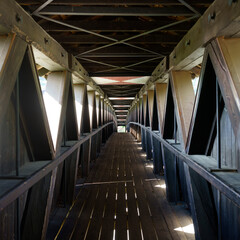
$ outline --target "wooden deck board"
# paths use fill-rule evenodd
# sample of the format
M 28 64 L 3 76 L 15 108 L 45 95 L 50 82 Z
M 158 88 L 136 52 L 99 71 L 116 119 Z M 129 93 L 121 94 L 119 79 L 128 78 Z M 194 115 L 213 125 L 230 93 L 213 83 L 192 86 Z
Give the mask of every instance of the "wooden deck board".
M 145 159 L 145 154 L 140 148 L 140 144 L 138 144 L 130 134 L 119 134 L 115 133 L 110 137 L 97 159 L 95 164 L 92 168 L 89 176 L 82 185 L 78 183 L 77 188 L 79 194 L 76 197 L 75 202 L 62 224 L 59 233 L 55 239 L 80 239 L 113 240 L 117 239 L 126 240 L 152 240 L 156 239 L 173 240 L 178 239 L 195 240 L 194 234 L 186 233 L 177 230 L 182 230 L 185 226 L 193 224 L 189 213 L 183 205 L 170 205 L 167 201 L 164 186 L 165 182 L 163 177 L 156 177 L 152 172 L 151 166 L 152 162 Z M 51 224 L 54 225 L 54 220 L 50 221 L 49 232 L 51 229 Z M 53 234 L 48 234 L 48 236 L 53 236 Z
M 127 200 L 128 208 L 128 220 L 129 236 L 131 240 L 136 240 L 141 239 L 141 234 L 139 218 L 137 210 L 136 198 L 135 197 L 134 187 L 132 183 L 127 183 L 127 187 L 128 201 Z
M 123 182 L 124 183 L 119 183 L 117 187 L 118 191 L 116 192 L 118 193 L 117 197 L 117 201 L 116 218 L 116 239 L 119 240 L 127 240 L 127 222 L 126 203 L 126 198 L 127 194 L 125 194 L 125 183 Z

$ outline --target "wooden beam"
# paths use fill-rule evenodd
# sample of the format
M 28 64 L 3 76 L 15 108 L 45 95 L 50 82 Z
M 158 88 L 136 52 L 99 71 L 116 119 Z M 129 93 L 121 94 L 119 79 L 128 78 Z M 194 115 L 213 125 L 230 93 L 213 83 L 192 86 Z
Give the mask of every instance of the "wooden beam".
M 52 2 L 54 1 L 52 0 L 46 0 L 44 3 L 37 7 L 39 8 L 35 9 L 33 13 L 32 12 L 33 15 L 39 12 L 40 11 Z
M 15 35 L 6 35 L 0 37 L 0 53 L 1 57 L 0 62 L 0 113 L 1 111 L 0 118 L 0 122 L 1 122 L 7 110 L 8 104 L 10 100 L 12 91 L 13 91 L 18 74 L 27 46 L 25 42 Z
M 21 117 L 24 129 L 27 136 L 29 140 L 28 143 L 32 151 L 34 161 L 41 160 L 48 160 L 54 158 L 55 155 L 53 142 L 51 136 L 50 128 L 48 120 L 44 102 L 42 97 L 42 93 L 37 74 L 37 72 L 31 47 L 28 47 L 23 60 L 21 67 L 19 71 L 19 89 L 20 101 Z M 30 110 L 31 114 L 28 114 Z
M 89 6 L 94 5 L 92 6 L 99 5 L 137 5 L 137 6 L 141 5 L 145 6 L 146 5 L 175 5 L 177 6 L 182 5 L 179 1 L 173 0 L 157 0 L 153 1 L 137 0 L 138 1 L 132 0 L 127 0 L 123 1 L 115 0 L 107 0 L 103 1 L 93 0 L 90 2 L 87 0 L 54 0 L 54 2 L 50 4 L 53 5 L 85 5 Z M 18 3 L 24 5 L 36 4 L 40 4 L 43 2 L 39 0 L 18 0 Z M 207 0 L 197 0 L 199 1 L 195 1 L 191 4 L 196 5 L 209 5 L 209 1 Z
M 109 125 L 113 124 L 112 122 L 100 127 L 100 128 L 81 139 L 70 148 L 63 153 L 60 157 L 58 157 L 52 161 L 46 162 L 46 164 L 41 167 L 42 168 L 33 171 L 35 172 L 30 175 L 27 179 L 25 178 L 20 180 L 18 184 L 8 191 L 5 195 L 1 195 L 0 200 L 0 209 L 1 211 L 11 203 L 14 201 L 28 190 L 38 182 L 50 173 L 58 166 L 70 155 L 76 150 L 85 142 L 89 140 L 93 135 L 97 134 L 103 130 L 103 129 Z
M 146 96 L 146 112 L 145 121 L 145 125 L 146 127 L 150 127 L 150 122 L 149 107 L 148 96 Z
M 143 125 L 146 126 L 146 114 L 147 100 L 147 95 L 143 95 Z
M 110 48 L 105 48 L 95 51 L 94 54 L 113 54 L 115 55 L 121 53 L 121 54 L 130 55 L 144 54 L 148 54 L 147 52 L 143 51 L 136 50 L 136 49 L 131 47 L 125 46 L 124 47 L 119 45 L 117 46 L 113 46 Z M 90 49 L 89 46 L 81 46 L 73 47 L 63 44 L 64 47 L 68 48 L 68 51 L 74 55 L 78 55 L 77 54 L 86 52 L 89 50 L 96 49 L 92 47 Z M 156 45 L 154 51 L 163 54 L 167 54 L 171 53 L 172 49 L 173 49 L 171 45 L 166 47 L 160 46 L 162 45 Z M 148 47 L 145 47 L 145 49 L 150 50 L 152 50 Z M 79 57 L 83 57 L 86 55 L 84 54 L 83 54 Z M 89 56 L 90 53 L 87 53 L 85 54 Z
M 104 113 L 105 117 L 104 118 L 105 122 L 103 123 L 107 123 L 108 121 L 108 105 L 105 99 L 104 104 Z
M 40 51 L 44 53 L 45 55 L 50 57 L 53 61 L 60 65 L 64 68 L 68 68 L 68 56 L 66 51 L 52 38 L 33 20 L 31 16 L 26 13 L 15 1 L 11 0 L 4 0 L 0 2 L 0 15 L 1 13 L 0 26 L 5 28 L 10 32 L 16 33 L 17 35 L 26 40 L 30 43 Z M 51 49 L 51 52 L 48 50 Z
M 152 137 L 153 151 L 153 172 L 154 174 L 163 175 L 163 161 L 162 157 L 163 153 L 162 152 L 162 148 L 161 144 L 156 138 Z
M 172 203 L 175 202 L 175 205 L 179 200 L 180 202 L 180 194 L 179 181 L 177 175 L 179 175 L 177 164 L 177 158 L 174 154 L 173 152 L 169 151 L 170 150 L 164 147 L 166 146 L 162 146 L 163 161 L 164 169 L 164 173 L 166 185 L 166 190 L 167 200 Z M 177 147 L 176 144 L 175 147 Z
M 64 175 L 64 178 L 66 178 L 66 185 L 64 191 L 66 191 L 66 192 L 62 194 L 66 194 L 66 203 L 67 205 L 71 205 L 73 203 L 76 189 L 76 184 L 78 176 L 77 176 L 79 169 L 79 164 L 80 148 L 79 148 L 73 152 L 65 161 L 66 168 L 65 171 L 66 175 Z
M 152 118 L 151 120 L 152 124 L 151 127 L 152 125 L 152 130 L 155 131 L 159 131 L 159 124 L 158 109 L 157 98 L 156 93 L 156 89 L 155 87 L 154 92 L 153 108 Z
M 101 114 L 100 112 L 101 120 L 101 125 L 105 124 L 104 123 L 104 99 L 102 98 L 100 98 L 100 106 Z
M 78 131 L 78 135 L 80 139 L 81 128 L 82 124 L 82 114 L 84 97 L 85 88 L 86 88 L 85 84 L 77 84 L 79 85 L 74 85 L 75 101 L 77 117 Z
M 100 116 L 101 112 L 101 108 L 100 110 L 101 105 L 100 100 L 100 96 L 98 95 L 96 95 L 96 110 L 97 122 L 97 126 L 98 128 L 101 124 L 101 114 Z
M 41 240 L 46 238 L 45 237 L 48 218 L 48 214 L 45 214 L 50 212 L 51 204 L 50 196 L 53 191 L 53 185 L 55 177 L 50 173 L 43 178 L 34 185 L 29 192 L 22 221 L 22 227 L 21 225 L 22 230 L 21 237 L 24 239 L 30 239 L 32 238 Z M 33 227 L 33 223 L 35 223 L 34 225 Z
M 68 141 L 77 140 L 78 138 L 78 129 L 77 118 L 75 101 L 74 86 L 73 88 L 72 78 L 70 78 L 69 90 L 67 106 L 66 114 L 66 118 L 65 122 L 66 126 L 66 135 L 67 135 L 65 140 Z
M 215 208 L 215 204 L 213 198 L 213 194 L 212 189 L 207 181 L 197 173 L 184 163 L 184 170 L 186 178 L 186 182 L 187 186 L 190 205 L 195 231 L 196 239 L 202 240 L 203 239 L 218 239 L 218 227 L 221 228 L 221 226 L 218 226 L 217 219 L 217 213 Z
M 92 131 L 92 130 L 97 128 L 97 121 L 96 104 L 95 91 L 88 91 L 88 104 L 89 110 L 90 126 L 90 131 Z
M 96 85 L 96 84 L 89 75 L 88 73 L 79 62 L 73 55 L 69 54 L 68 56 L 69 62 L 69 67 L 74 76 L 73 76 L 75 80 L 74 84 L 78 83 L 82 83 L 84 82 L 89 85 L 89 86 L 95 90 L 101 95 L 103 96 L 104 94 L 100 87 Z
M 90 124 L 89 111 L 88 96 L 87 92 L 87 88 L 85 88 L 84 91 L 84 97 L 83 102 L 82 115 L 81 132 L 81 134 L 84 134 L 92 132 L 90 130 Z
M 140 118 L 140 102 L 138 101 L 136 105 L 136 122 L 138 122 L 139 124 Z
M 167 57 L 164 57 L 154 70 L 152 73 L 150 78 L 141 89 L 139 92 L 139 96 L 142 96 L 145 92 L 146 91 L 152 86 L 154 82 L 158 81 L 162 82 L 166 80 L 166 73 L 168 69 L 167 66 Z
M 50 184 L 49 182 L 48 197 L 46 203 L 46 207 L 45 211 L 43 227 L 42 229 L 41 240 L 45 239 L 46 237 L 47 230 L 49 221 L 49 219 L 52 207 L 52 202 L 54 191 L 55 184 L 57 171 L 57 168 L 56 168 L 52 171 L 51 175 Z M 43 189 L 40 189 L 40 193 L 42 190 Z
M 68 95 L 69 91 L 70 77 L 69 73 L 65 71 L 66 72 L 53 72 L 48 75 L 47 80 L 46 92 L 44 95 L 44 99 L 47 113 L 51 132 L 52 137 L 56 153 L 57 154 L 59 154 L 62 141 L 63 131 L 63 127 L 65 122 L 65 118 L 67 103 Z
M 215 124 L 214 122 L 216 118 L 216 75 L 210 58 L 208 52 L 205 52 L 204 59 L 202 66 L 201 74 L 199 80 L 199 86 L 198 91 L 196 96 L 196 100 L 191 121 L 191 125 L 189 131 L 188 137 L 187 152 L 189 154 L 200 154 L 209 155 L 208 148 L 211 153 L 211 146 L 209 149 L 209 144 L 216 135 L 216 130 L 214 133 Z
M 186 8 L 181 6 L 177 8 L 171 7 L 154 8 L 128 7 L 129 8 L 121 7 L 85 7 L 72 6 L 66 5 L 68 6 L 48 6 L 41 11 L 40 14 L 45 15 L 66 15 L 89 16 L 193 16 L 194 14 Z
M 238 38 L 229 39 L 225 38 L 218 38 L 212 42 L 208 45 L 207 49 L 211 58 L 218 80 L 219 84 L 225 104 L 226 105 L 233 129 L 236 137 L 240 139 L 240 124 L 239 126 L 240 118 L 240 103 L 239 99 L 240 95 L 240 83 L 239 79 L 240 73 L 239 69 L 240 63 L 238 56 L 240 52 L 240 39 Z
M 96 32 L 96 31 L 107 32 L 141 32 L 146 31 L 150 29 L 155 29 L 161 26 L 164 26 L 174 22 L 170 20 L 168 21 L 153 21 L 149 22 L 145 21 L 139 21 L 129 20 L 127 25 L 123 20 L 123 22 L 115 21 L 108 21 L 108 24 L 104 21 L 100 19 L 94 21 L 90 20 L 81 20 L 83 21 L 70 20 L 64 19 L 66 20 L 61 20 L 62 25 L 56 23 L 50 22 L 44 22 L 39 24 L 43 27 L 45 31 L 50 32 L 80 32 L 80 30 L 66 26 L 64 24 L 73 26 Z M 158 32 L 174 31 L 186 33 L 192 26 L 194 24 L 191 22 L 184 22 L 186 23 L 181 23 Z
M 60 43 L 67 44 L 107 44 L 113 42 L 107 39 L 98 37 L 91 35 L 78 35 L 74 34 L 68 35 L 67 36 L 62 34 L 52 34 L 51 36 Z M 129 43 L 136 44 L 162 44 L 167 45 L 165 44 L 175 45 L 180 41 L 183 35 L 182 34 L 174 35 L 174 36 L 170 34 L 164 33 L 160 34 L 151 34 L 151 36 L 147 35 L 142 37 L 137 38 L 133 40 L 128 41 Z M 125 34 L 123 35 L 114 35 L 115 40 L 116 39 L 119 41 L 129 38 L 133 36 L 132 34 L 130 35 Z M 107 34 L 109 35 L 103 35 L 110 38 L 112 38 L 113 37 L 112 33 L 111 35 Z
M 152 121 L 153 111 L 154 95 L 154 90 L 148 90 L 147 92 L 148 102 L 149 118 L 150 122 L 149 120 L 150 127 L 152 127 Z
M 197 22 L 188 32 L 178 44 L 170 55 L 169 58 L 170 64 L 170 68 L 173 68 L 175 70 L 189 70 L 195 66 L 199 63 L 201 63 L 204 51 L 204 48 L 209 41 L 214 38 L 220 36 L 225 36 L 229 37 L 233 36 L 240 31 L 239 15 L 240 15 L 240 1 L 233 1 L 229 2 L 224 0 L 216 0 L 205 12 Z
M 156 92 L 157 104 L 158 112 L 159 126 L 159 130 L 162 135 L 163 131 L 163 124 L 165 109 L 167 93 L 167 83 L 157 83 L 155 84 Z
M 143 124 L 143 116 L 142 118 L 143 114 L 142 112 L 143 110 L 143 106 L 142 108 L 143 103 L 143 99 L 141 98 L 139 98 L 139 123 L 142 124 Z
M 190 125 L 195 97 L 193 88 L 192 81 L 191 73 L 187 71 L 171 71 L 170 74 L 170 82 L 172 86 L 173 97 L 175 106 L 175 110 L 177 119 L 176 118 L 178 125 L 178 130 L 182 139 L 181 143 L 182 142 L 186 147 L 187 138 Z
M 3 34 L 10 33 L 14 33 L 25 41 L 33 46 L 36 61 L 45 65 L 46 69 L 50 68 L 52 70 L 50 71 L 68 70 L 83 79 L 85 82 L 90 84 L 96 90 L 101 94 L 104 94 L 100 89 L 92 80 L 88 75 L 86 71 L 73 56 L 69 55 L 67 51 L 49 35 L 33 20 L 31 16 L 24 11 L 14 0 L 2 0 L 0 3 L 0 33 Z
M 88 99 L 87 88 L 85 84 L 81 84 L 79 85 L 75 85 L 74 88 L 75 92 L 75 96 L 77 95 L 76 101 L 77 103 L 76 105 L 78 114 L 79 132 L 79 138 L 83 136 L 87 135 L 91 132 L 90 125 L 90 121 Z M 90 139 L 82 144 L 80 152 L 80 158 L 82 173 L 82 177 L 87 177 L 89 173 L 90 167 L 90 163 L 91 143 L 91 138 L 88 138 Z
M 163 132 L 162 132 L 164 140 L 165 139 L 173 139 L 174 137 L 174 124 L 175 112 L 173 98 L 171 86 L 170 82 L 169 80 L 168 85 L 167 91 L 166 102 L 164 111 L 163 128 Z

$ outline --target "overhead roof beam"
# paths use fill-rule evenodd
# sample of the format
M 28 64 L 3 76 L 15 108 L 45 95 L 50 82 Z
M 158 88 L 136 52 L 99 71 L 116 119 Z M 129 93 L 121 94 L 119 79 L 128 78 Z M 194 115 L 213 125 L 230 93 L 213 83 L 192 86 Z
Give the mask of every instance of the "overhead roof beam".
M 129 107 L 131 106 L 129 105 L 113 105 L 114 108 Z
M 128 53 L 130 54 L 125 53 L 121 54 L 121 53 L 117 54 L 95 54 L 83 55 L 87 58 L 150 58 L 155 57 L 155 55 L 145 54 L 134 54 Z M 126 62 L 125 60 L 124 62 Z
M 133 20 L 129 20 L 126 25 L 126 23 L 124 20 L 123 22 L 119 21 L 108 21 L 106 24 L 106 21 L 100 19 L 96 20 L 84 20 L 80 21 L 72 20 L 66 20 L 68 19 L 60 21 L 64 24 L 66 24 L 66 26 L 58 24 L 59 23 L 49 22 L 44 22 L 39 24 L 47 31 L 81 31 L 76 28 L 80 28 L 86 29 L 90 31 L 119 32 L 133 32 L 146 31 L 150 29 L 154 29 L 159 27 L 160 23 L 163 26 L 176 22 L 176 21 L 169 20 L 169 21 L 164 20 L 159 23 L 158 21 L 153 21 L 149 22 L 140 20 L 139 21 Z M 169 27 L 168 30 L 180 32 L 185 32 L 189 30 L 192 26 L 192 23 L 185 22 L 184 24 L 180 24 L 176 26 Z M 74 29 L 69 26 L 73 26 L 77 27 Z
M 109 69 L 104 70 L 100 71 L 99 71 L 96 73 L 105 72 L 114 71 L 125 68 L 128 69 L 131 67 L 143 64 L 144 63 L 154 61 L 154 60 L 162 58 L 163 57 L 157 57 L 149 59 L 143 61 L 128 65 L 127 65 L 123 67 L 117 67 L 109 70 Z
M 90 7 L 68 6 L 70 5 L 62 6 L 52 6 L 52 5 L 44 8 L 40 13 L 43 15 L 66 15 L 89 16 L 191 16 L 195 14 L 191 11 L 185 7 L 180 6 L 176 7 L 164 7 L 154 8 L 132 7 L 96 7 Z
M 127 38 L 123 40 L 118 41 L 107 45 L 90 50 L 78 55 L 83 55 L 87 53 L 93 52 L 104 48 L 112 46 L 118 44 L 125 44 L 130 46 L 129 42 L 128 44 L 126 42 L 149 34 L 155 32 L 169 27 L 175 25 L 188 21 L 197 17 L 199 17 L 197 15 L 190 17 L 179 21 L 174 23 L 169 24 L 165 26 L 162 26 L 158 28 L 150 30 L 140 34 Z M 148 52 L 150 52 L 149 49 Z
M 104 63 L 99 61 L 91 60 L 92 59 L 83 58 L 79 57 L 79 59 L 80 59 L 91 62 L 98 64 L 99 64 L 111 67 L 114 69 L 122 69 L 130 71 L 136 71 L 143 72 L 145 71 L 141 71 L 139 70 L 133 69 L 126 67 L 123 66 L 123 67 L 116 66 L 111 64 Z
M 111 95 L 113 93 L 118 95 L 122 97 L 124 97 L 121 95 L 128 95 L 132 93 L 133 92 L 135 92 L 139 90 L 139 87 L 137 90 L 133 90 L 133 91 L 129 89 L 128 91 L 124 89 L 122 91 L 120 90 L 114 91 L 110 89 L 107 89 L 109 93 L 110 91 Z
M 15 0 L 0 0 L 0 30 L 1 34 L 14 33 L 18 36 L 23 39 L 34 47 L 35 51 L 39 52 L 39 57 L 42 62 L 45 61 L 46 69 L 53 71 L 58 71 L 67 70 L 73 73 L 74 77 L 82 80 L 83 81 L 95 90 L 101 95 L 103 95 L 103 91 L 101 89 L 89 76 L 87 72 L 75 58 L 71 55 L 58 43 L 39 26 L 30 15 L 25 12 L 16 2 Z M 36 60 L 37 63 L 40 60 Z
M 88 35 L 71 35 L 71 37 L 67 36 L 68 35 L 56 34 L 52 34 L 52 37 L 58 41 L 59 43 L 70 44 L 108 44 L 110 40 L 106 40 L 102 38 L 99 38 L 95 36 L 87 34 Z M 182 35 L 172 35 L 165 33 L 161 33 L 163 34 L 156 34 L 149 36 L 144 36 L 140 38 L 132 40 L 131 43 L 134 44 L 141 44 L 145 43 L 150 44 L 172 44 L 176 45 L 181 39 Z M 126 35 L 120 34 L 122 35 L 115 35 L 114 37 L 120 40 L 125 39 L 126 39 Z M 107 36 L 111 37 L 111 34 Z M 131 38 L 131 35 L 127 36 Z
M 135 76 L 133 77 L 140 76 L 141 78 L 142 74 L 138 72 L 130 72 L 126 74 L 126 73 L 121 71 L 117 72 L 117 71 L 115 72 L 99 73 L 90 73 L 90 75 L 88 76 L 95 77 L 105 77 L 110 76 L 108 77 L 118 76 L 116 77 L 122 76 L 126 76 L 130 77 L 131 76 Z M 152 69 L 148 70 L 146 70 L 145 73 L 145 75 L 151 75 L 152 71 Z
M 37 14 L 35 15 L 46 20 L 54 22 L 60 24 L 70 27 L 74 29 L 77 29 L 83 32 L 89 33 L 94 35 L 97 36 L 113 41 L 113 43 L 100 47 L 96 48 L 96 49 L 85 52 L 86 53 L 92 52 L 100 49 L 115 45 L 120 43 L 131 47 L 135 48 L 151 53 L 158 55 L 162 55 L 160 54 L 150 50 L 144 49 L 146 48 L 139 47 L 129 43 L 125 43 L 127 42 L 124 40 L 119 41 L 113 38 L 107 37 L 103 35 L 93 32 L 90 31 L 82 28 L 80 28 L 66 24 L 60 21 L 44 16 L 40 14 Z M 85 53 L 81 54 L 82 55 Z
M 82 56 L 80 57 L 86 57 L 92 54 L 96 55 L 101 54 L 110 54 L 108 55 L 114 54 L 114 55 L 118 54 L 122 54 L 127 55 L 128 53 L 131 57 L 132 54 L 136 55 L 140 53 L 141 54 L 145 54 L 144 52 L 138 51 L 137 50 L 126 46 L 127 47 L 124 47 L 119 45 L 117 46 L 113 46 L 110 48 L 104 48 L 99 50 L 94 53 L 85 54 Z M 69 46 L 68 49 L 71 53 L 76 55 L 76 52 L 86 52 L 89 47 L 90 46 L 84 46 L 80 45 L 80 47 L 75 47 L 75 49 L 73 45 L 73 47 Z M 164 47 L 160 45 L 156 45 L 154 49 L 157 51 L 170 54 L 171 53 L 173 48 L 168 46 L 166 47 Z M 67 48 L 65 44 L 62 44 L 63 47 Z M 156 55 L 152 56 L 150 57 L 156 57 Z M 146 54 L 148 54 L 147 52 Z
M 47 1 L 40 5 L 32 14 L 36 14 L 37 13 L 43 9 L 48 5 L 54 1 L 52 0 L 47 0 Z
M 169 60 L 170 67 L 176 70 L 188 70 L 195 66 L 202 61 L 202 58 L 204 50 L 204 46 L 212 39 L 221 36 L 232 37 L 240 31 L 240 23 L 239 19 L 240 9 L 240 1 L 234 1 L 216 0 L 205 12 L 202 16 L 196 23 L 188 32 L 178 44 L 170 55 Z M 204 29 L 204 31 L 201 30 Z
M 119 96 L 121 97 L 109 97 L 109 100 L 133 100 L 136 98 L 134 97 L 123 97 Z
M 179 2 L 189 9 L 191 11 L 198 15 L 201 15 L 198 11 L 185 1 L 183 0 L 178 0 L 178 2 Z
M 90 0 L 53 0 L 55 1 L 51 4 L 54 5 L 72 5 L 70 4 L 79 5 L 86 5 L 90 6 L 95 5 L 93 6 L 102 5 L 130 5 L 134 6 L 136 5 L 138 6 L 143 5 L 141 6 L 150 5 L 181 5 L 181 3 L 176 2 L 176 0 L 154 0 L 149 1 L 143 0 L 127 0 L 123 1 L 117 0 L 103 0 L 105 1 L 94 0 L 88 1 Z M 43 1 L 37 0 L 19 0 L 18 2 L 21 4 L 39 4 Z M 194 4 L 209 4 L 207 0 L 200 0 L 199 3 L 198 2 L 194 2 Z
M 240 1 L 233 1 L 217 0 L 213 2 L 213 3 L 199 19 L 178 44 L 172 52 L 169 57 L 169 68 L 166 65 L 166 58 L 164 58 L 160 64 L 156 67 L 152 74 L 151 78 L 142 88 L 136 96 L 136 98 L 142 95 L 148 89 L 152 86 L 153 82 L 157 80 L 162 77 L 168 73 L 169 69 L 176 70 L 189 70 L 191 69 L 202 61 L 202 57 L 204 52 L 204 48 L 209 41 L 217 37 L 221 36 L 230 37 L 237 36 L 240 31 L 240 23 L 239 19 L 240 9 Z
M 135 48 L 151 53 L 163 56 L 163 55 L 141 47 L 136 46 L 126 42 L 136 38 L 147 35 L 154 32 L 167 28 L 171 26 L 175 25 L 188 21 L 197 17 L 199 16 L 197 15 L 191 17 L 175 22 L 176 23 L 171 23 L 167 25 L 159 27 L 155 29 L 139 34 L 135 36 L 130 37 L 119 41 L 113 38 L 110 38 L 103 35 L 80 28 L 74 26 L 68 25 L 67 26 L 72 28 L 75 29 L 77 28 L 79 30 L 107 39 L 111 40 L 114 42 L 109 44 L 89 50 L 83 53 L 76 55 L 78 56 L 82 55 L 102 49 L 119 44 L 122 44 Z M 61 24 L 66 26 L 67 25 L 60 21 L 49 18 L 48 17 L 37 14 L 35 15 L 38 16 L 44 19 L 57 23 Z

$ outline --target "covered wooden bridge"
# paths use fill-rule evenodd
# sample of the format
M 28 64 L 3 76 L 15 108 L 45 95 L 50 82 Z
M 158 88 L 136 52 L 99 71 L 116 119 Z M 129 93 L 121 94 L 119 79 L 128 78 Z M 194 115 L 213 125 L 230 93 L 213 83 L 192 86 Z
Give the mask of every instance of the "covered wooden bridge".
M 33 240 L 53 239 L 126 240 L 182 240 L 240 240 L 240 103 L 240 1 L 234 0 L 91 0 L 0 0 L 0 239 Z

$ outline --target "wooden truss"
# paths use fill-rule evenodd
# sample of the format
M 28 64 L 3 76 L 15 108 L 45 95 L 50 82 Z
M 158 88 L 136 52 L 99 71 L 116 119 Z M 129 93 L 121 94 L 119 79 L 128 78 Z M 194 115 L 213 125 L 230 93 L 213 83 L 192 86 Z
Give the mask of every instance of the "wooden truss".
M 230 239 L 237 239 L 240 234 L 236 217 L 240 212 L 239 181 L 239 118 L 240 114 L 239 101 L 239 69 L 237 54 L 240 48 L 240 39 L 217 38 L 209 43 L 206 48 L 203 60 L 198 89 L 195 97 L 191 81 L 191 73 L 187 71 L 170 71 L 167 91 L 165 83 L 156 83 L 156 93 L 162 93 L 163 98 L 157 97 L 157 108 L 147 102 L 152 108 L 152 111 L 145 112 L 145 119 L 151 116 L 151 127 L 144 122 L 129 122 L 129 126 L 141 131 L 143 148 L 149 157 L 148 152 L 153 152 L 154 173 L 160 174 L 164 172 L 166 183 L 167 198 L 171 202 L 185 201 L 190 207 L 193 219 L 197 239 Z M 162 113 L 163 106 L 165 106 L 163 121 L 157 114 Z M 152 99 L 152 89 L 146 93 L 150 94 L 148 99 Z M 152 127 L 159 125 L 158 129 Z
M 0 123 L 1 133 L 0 140 L 1 144 L 0 209 L 0 221 L 6 223 L 0 227 L 0 235 L 7 238 L 39 239 L 45 238 L 50 212 L 58 204 L 71 205 L 74 197 L 76 178 L 87 176 L 91 162 L 95 160 L 100 150 L 101 143 L 105 141 L 116 128 L 116 119 L 112 108 L 107 101 L 103 102 L 93 89 L 88 91 L 85 83 L 73 84 L 73 74 L 68 69 L 48 72 L 46 89 L 43 95 L 41 88 L 35 58 L 38 57 L 31 46 L 15 34 L 6 34 L 0 37 L 1 55 L 0 75 L 1 115 Z M 33 229 L 32 221 L 37 223 Z

